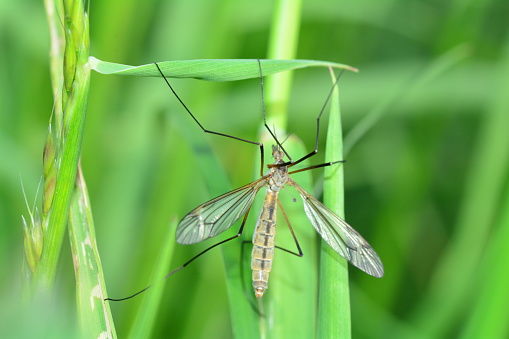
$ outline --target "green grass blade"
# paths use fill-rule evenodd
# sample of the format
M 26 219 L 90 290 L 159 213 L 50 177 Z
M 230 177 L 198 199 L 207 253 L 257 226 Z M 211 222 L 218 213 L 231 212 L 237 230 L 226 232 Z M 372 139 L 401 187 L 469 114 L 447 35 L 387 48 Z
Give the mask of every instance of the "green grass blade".
M 320 263 L 320 273 L 319 282 L 317 338 L 351 338 L 351 331 L 350 298 L 349 292 L 348 267 L 347 260 L 339 256 L 325 241 L 321 240 Z M 329 125 L 327 134 L 326 161 L 343 160 L 343 146 L 339 92 L 337 85 L 331 97 Z M 343 167 L 341 163 L 340 165 L 325 168 L 324 191 L 324 203 L 344 219 L 344 198 Z M 332 73 L 332 81 L 335 81 L 334 73 Z
M 85 337 L 90 338 L 96 338 L 100 337 L 109 338 L 117 338 L 116 334 L 109 303 L 104 301 L 106 294 L 104 277 L 96 242 L 95 229 L 86 185 L 80 170 L 76 183 L 76 188 L 73 196 L 69 221 L 69 228 L 71 247 L 73 258 L 76 280 L 76 287 L 78 314 L 81 329 Z
M 256 59 L 204 59 L 202 60 L 185 60 L 158 62 L 159 66 L 167 78 L 192 78 L 209 81 L 232 81 L 255 78 L 259 78 L 259 68 Z M 156 67 L 153 63 L 139 66 L 132 66 L 113 63 L 102 61 L 93 57 L 89 57 L 89 67 L 98 72 L 104 74 L 110 74 L 136 76 L 151 77 L 160 77 L 160 74 Z M 358 71 L 353 67 L 342 64 L 322 61 L 308 60 L 261 60 L 264 76 L 271 75 L 279 72 L 309 67 L 332 67 L 342 69 L 347 69 L 353 71 Z

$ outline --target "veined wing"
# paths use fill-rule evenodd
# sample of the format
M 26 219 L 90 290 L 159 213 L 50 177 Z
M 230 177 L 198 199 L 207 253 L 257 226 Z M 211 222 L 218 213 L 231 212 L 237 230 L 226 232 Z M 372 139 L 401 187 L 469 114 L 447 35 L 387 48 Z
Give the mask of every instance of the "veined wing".
M 247 212 L 260 188 L 266 185 L 267 177 L 265 176 L 258 180 L 217 197 L 199 206 L 187 214 L 180 222 L 177 227 L 176 236 L 176 242 L 183 244 L 193 244 L 215 236 L 227 230 L 242 216 Z
M 375 277 L 381 278 L 384 274 L 384 267 L 378 255 L 362 236 L 342 219 L 307 192 L 294 181 L 289 178 L 287 184 L 295 187 L 303 200 L 305 212 L 315 229 L 328 244 L 338 253 L 359 269 Z

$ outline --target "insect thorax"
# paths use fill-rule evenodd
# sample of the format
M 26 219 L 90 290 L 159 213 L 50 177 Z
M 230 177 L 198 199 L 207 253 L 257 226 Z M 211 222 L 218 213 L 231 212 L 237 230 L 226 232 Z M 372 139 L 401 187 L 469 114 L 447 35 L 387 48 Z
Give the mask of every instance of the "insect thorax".
M 270 176 L 268 183 L 267 189 L 269 189 L 275 192 L 277 192 L 282 188 L 283 188 L 289 177 L 288 174 L 287 166 L 283 166 L 279 167 L 272 167 L 269 172 Z M 276 164 L 280 162 L 283 163 L 283 161 L 279 160 Z

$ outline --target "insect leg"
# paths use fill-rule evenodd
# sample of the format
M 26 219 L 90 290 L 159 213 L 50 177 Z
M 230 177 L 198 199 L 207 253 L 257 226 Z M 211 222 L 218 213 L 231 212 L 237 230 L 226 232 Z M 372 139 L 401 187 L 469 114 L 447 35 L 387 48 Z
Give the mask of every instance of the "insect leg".
M 299 257 L 303 257 L 303 253 L 300 246 L 296 236 L 287 216 L 287 215 L 280 201 L 278 199 L 278 204 L 281 210 L 288 227 L 291 233 L 297 248 L 298 252 L 298 253 L 289 250 L 278 246 L 274 246 L 277 248 L 291 254 L 295 255 Z
M 344 71 L 343 69 L 336 78 L 336 79 L 333 85 L 319 114 L 316 120 L 316 130 L 315 147 L 313 151 L 301 158 L 296 161 L 291 163 L 292 164 L 288 164 L 288 168 L 297 164 L 318 153 L 319 140 L 320 120 L 331 97 L 334 89 Z M 321 167 L 323 166 L 319 166 L 317 167 Z
M 338 163 L 342 163 L 346 161 L 344 160 L 338 160 L 340 161 L 329 162 L 321 164 L 315 165 L 297 170 L 288 172 L 288 174 L 291 174 L 309 170 L 317 168 L 330 166 Z
M 192 262 L 210 250 L 220 245 L 235 239 L 241 236 L 251 207 L 249 208 L 244 216 L 241 226 L 237 234 L 231 237 L 221 241 L 207 248 L 198 254 L 196 255 L 179 267 L 175 269 L 162 278 L 161 281 L 166 279 L 184 268 Z M 111 298 L 107 298 L 103 300 L 107 301 L 121 301 L 125 300 L 130 299 L 138 295 L 152 287 L 154 285 L 150 285 L 130 296 L 123 298 L 117 299 Z
M 205 129 L 195 116 L 192 113 L 185 104 L 170 84 L 168 80 L 162 71 L 157 63 L 154 63 L 163 78 L 174 95 L 183 107 L 204 132 L 207 133 L 226 137 L 230 138 L 244 142 L 257 145 L 260 147 L 261 157 L 261 162 L 260 175 L 263 176 L 264 160 L 264 148 L 262 143 L 253 141 L 226 134 Z

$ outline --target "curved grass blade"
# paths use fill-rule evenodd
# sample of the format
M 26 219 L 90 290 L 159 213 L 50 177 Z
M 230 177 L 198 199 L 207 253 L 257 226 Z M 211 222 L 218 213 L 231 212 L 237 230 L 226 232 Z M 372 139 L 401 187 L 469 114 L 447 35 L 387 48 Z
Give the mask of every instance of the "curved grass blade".
M 191 78 L 208 81 L 216 81 L 216 82 L 241 80 L 255 78 L 259 78 L 259 68 L 256 59 L 199 59 L 195 60 L 183 60 L 160 62 L 157 63 L 167 78 Z M 93 57 L 89 57 L 89 68 L 103 74 L 110 74 L 149 77 L 160 77 L 160 73 L 153 63 L 139 66 L 132 66 L 102 61 Z M 310 60 L 266 60 L 261 60 L 264 76 L 266 76 L 284 71 L 310 67 L 330 67 L 349 70 L 357 72 L 356 68 L 343 64 L 322 61 Z

